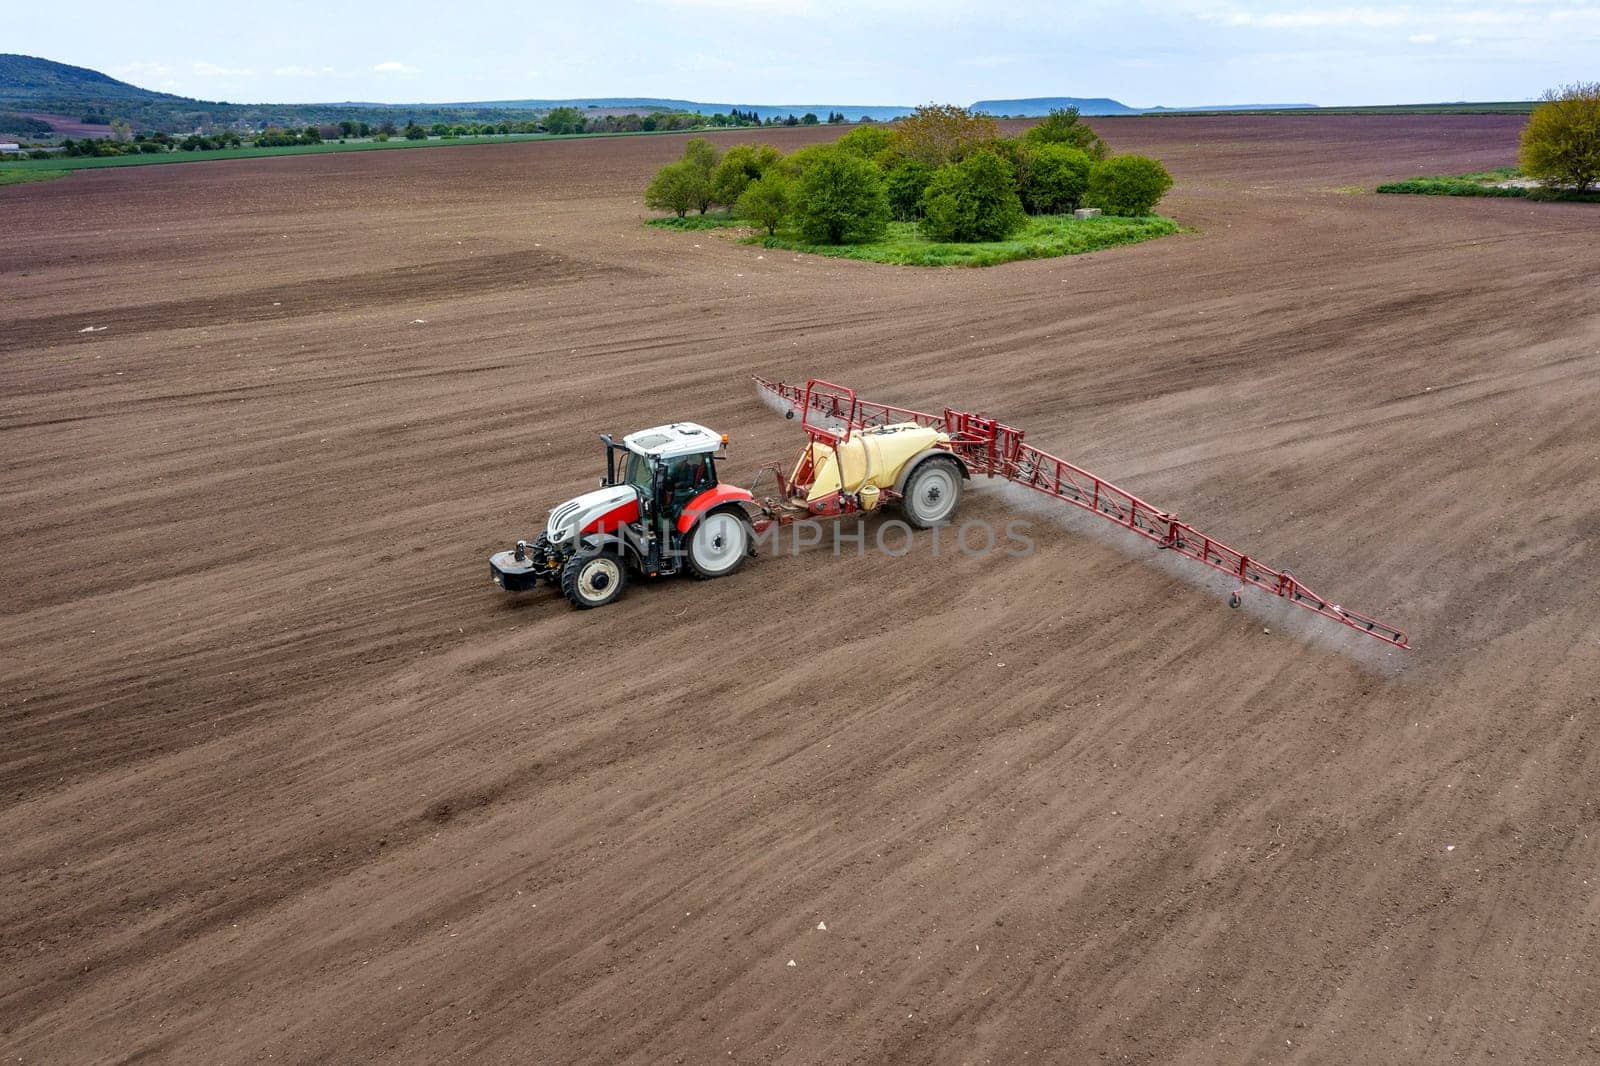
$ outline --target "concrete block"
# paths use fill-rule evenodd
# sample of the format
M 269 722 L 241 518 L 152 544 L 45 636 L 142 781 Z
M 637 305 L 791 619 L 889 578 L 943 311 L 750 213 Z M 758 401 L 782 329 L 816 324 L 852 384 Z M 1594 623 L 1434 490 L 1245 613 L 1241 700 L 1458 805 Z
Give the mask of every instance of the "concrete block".
M 1102 215 L 1102 210 L 1098 208 L 1081 208 L 1074 211 L 1074 218 L 1078 220 L 1084 220 Z

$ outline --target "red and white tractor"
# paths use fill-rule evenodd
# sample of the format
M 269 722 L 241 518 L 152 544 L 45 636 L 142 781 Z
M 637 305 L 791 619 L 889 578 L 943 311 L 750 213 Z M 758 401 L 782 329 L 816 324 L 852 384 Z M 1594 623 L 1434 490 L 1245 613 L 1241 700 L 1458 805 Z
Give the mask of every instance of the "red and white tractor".
M 747 506 L 756 503 L 749 490 L 718 482 L 717 460 L 725 457 L 726 438 L 694 422 L 681 422 L 631 433 L 619 443 L 607 434 L 600 437 L 606 448 L 606 473 L 599 488 L 558 505 L 550 513 L 546 528 L 533 542 L 519 541 L 513 550 L 494 554 L 490 563 L 493 582 L 508 591 L 530 590 L 541 580 L 559 587 L 574 607 L 585 609 L 607 605 L 624 593 L 630 569 L 642 576 L 666 576 L 686 569 L 699 578 L 721 578 L 737 571 L 751 551 L 753 524 Z

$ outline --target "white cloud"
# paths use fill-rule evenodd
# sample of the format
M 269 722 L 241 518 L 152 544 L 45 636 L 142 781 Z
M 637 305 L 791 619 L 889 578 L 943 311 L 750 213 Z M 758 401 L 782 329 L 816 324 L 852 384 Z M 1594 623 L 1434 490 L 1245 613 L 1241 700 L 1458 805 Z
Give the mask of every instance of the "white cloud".
M 1430 44 L 1435 43 L 1438 39 L 1437 34 L 1427 33 L 1410 34 L 1407 39 L 1409 43 L 1418 44 Z
M 1226 7 L 1207 12 L 1203 16 L 1208 20 L 1231 26 L 1272 29 L 1314 29 L 1336 27 L 1377 28 L 1398 25 L 1408 20 L 1404 10 L 1367 7 L 1309 8 L 1293 11 L 1257 11 L 1231 5 Z
M 302 78 L 337 76 L 338 72 L 333 67 L 327 66 L 315 68 L 293 65 L 273 68 L 272 74 L 279 77 Z
M 251 77 L 255 75 L 255 71 L 248 68 L 230 68 L 204 61 L 197 61 L 192 64 L 193 73 L 198 76 L 210 78 L 228 78 Z
M 417 74 L 421 72 L 419 68 L 394 60 L 389 60 L 377 64 L 372 68 L 374 72 L 388 74 Z

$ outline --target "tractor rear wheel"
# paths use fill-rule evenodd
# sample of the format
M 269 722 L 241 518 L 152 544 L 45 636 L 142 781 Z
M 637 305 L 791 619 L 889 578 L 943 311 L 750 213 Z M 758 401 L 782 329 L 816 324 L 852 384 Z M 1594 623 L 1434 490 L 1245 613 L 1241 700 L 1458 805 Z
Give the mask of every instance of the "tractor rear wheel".
M 709 579 L 728 576 L 736 572 L 743 564 L 749 552 L 751 537 L 750 524 L 743 515 L 730 510 L 721 510 L 709 514 L 697 524 L 690 535 L 687 557 L 690 570 L 698 579 Z
M 579 551 L 566 562 L 561 575 L 561 586 L 563 593 L 575 609 L 589 609 L 604 606 L 620 598 L 626 588 L 627 576 L 624 560 L 615 552 L 608 552 L 602 548 L 586 548 Z
M 905 483 L 901 505 L 901 510 L 909 524 L 920 529 L 928 529 L 947 521 L 959 505 L 962 487 L 962 473 L 955 460 L 945 456 L 932 456 L 918 464 Z

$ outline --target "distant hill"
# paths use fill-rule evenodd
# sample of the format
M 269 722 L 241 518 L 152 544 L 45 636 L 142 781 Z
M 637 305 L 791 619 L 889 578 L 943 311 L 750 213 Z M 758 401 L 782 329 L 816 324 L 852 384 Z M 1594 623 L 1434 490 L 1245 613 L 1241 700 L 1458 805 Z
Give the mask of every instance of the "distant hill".
M 1054 109 L 1074 107 L 1084 116 L 1102 116 L 1202 112 L 1301 109 L 1317 109 L 1315 104 L 1253 104 L 1198 107 L 1179 107 L 1159 106 L 1148 108 L 1134 108 L 1109 98 L 1044 97 L 1003 100 L 985 100 L 974 103 L 972 109 L 992 114 L 1028 117 L 1042 117 Z
M 25 55 L 0 54 L 0 113 L 10 114 L 11 133 L 35 132 L 18 113 L 49 114 L 103 125 L 112 117 L 128 119 L 136 129 L 175 132 L 231 127 L 257 129 L 270 125 L 295 126 L 336 122 L 342 119 L 402 125 L 413 120 L 425 124 L 524 121 L 556 107 L 569 106 L 597 114 L 667 112 L 730 113 L 734 108 L 779 120 L 791 115 L 842 113 L 849 122 L 862 119 L 893 120 L 913 111 L 905 105 L 777 104 L 718 103 L 671 98 L 637 97 L 590 97 L 406 104 L 349 101 L 312 104 L 246 104 L 206 101 L 141 88 L 94 70 Z M 1134 108 L 1110 98 L 1041 97 L 976 101 L 972 108 L 997 115 L 1042 116 L 1055 108 L 1075 107 L 1085 116 L 1129 115 L 1183 111 L 1211 111 L 1307 108 L 1312 105 L 1235 105 L 1205 108 Z
M 182 101 L 186 98 L 144 89 L 116 79 L 97 71 L 40 58 L 13 54 L 0 54 L 0 98 L 8 102 L 22 103 L 55 100 L 107 101 L 118 100 L 152 101 L 157 100 Z
M 643 110 L 684 111 L 706 114 L 728 113 L 734 108 L 755 113 L 762 118 L 784 118 L 791 114 L 801 116 L 809 112 L 824 118 L 831 112 L 840 112 L 851 122 L 864 118 L 881 119 L 897 118 L 911 113 L 913 109 L 904 105 L 768 104 L 721 103 L 667 98 L 628 97 L 579 97 L 577 98 L 504 100 L 433 106 L 480 107 L 542 111 L 564 106 L 600 110 L 635 108 Z
M 1084 116 L 1130 115 L 1139 112 L 1135 109 L 1111 98 L 1043 97 L 1001 100 L 980 100 L 972 105 L 973 110 L 998 115 L 1042 117 L 1052 110 L 1075 107 Z

